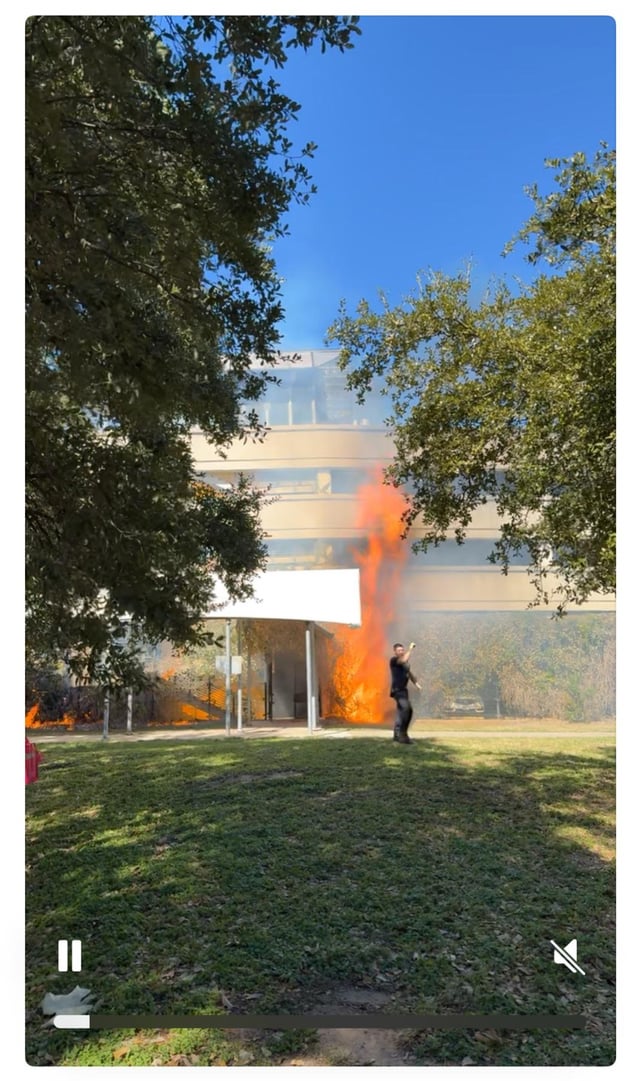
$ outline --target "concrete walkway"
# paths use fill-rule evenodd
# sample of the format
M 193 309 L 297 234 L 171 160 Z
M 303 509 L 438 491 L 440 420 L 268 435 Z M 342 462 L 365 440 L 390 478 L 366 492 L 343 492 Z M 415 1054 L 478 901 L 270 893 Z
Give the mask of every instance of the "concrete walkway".
M 360 726 L 319 728 L 311 734 L 305 724 L 269 725 L 254 725 L 239 732 L 232 728 L 228 735 L 224 729 L 178 727 L 133 731 L 130 735 L 120 730 L 110 733 L 106 742 L 211 739 L 302 738 L 322 739 L 377 738 L 391 740 L 391 728 Z M 512 730 L 444 729 L 424 727 L 418 722 L 417 727 L 411 729 L 411 737 L 415 742 L 438 739 L 448 741 L 454 739 L 588 738 L 609 740 L 616 738 L 614 725 L 599 726 L 595 729 L 584 725 L 552 731 L 540 730 Z M 103 742 L 102 731 L 76 731 L 64 730 L 56 733 L 46 729 L 31 728 L 26 731 L 27 736 L 38 744 L 66 742 Z

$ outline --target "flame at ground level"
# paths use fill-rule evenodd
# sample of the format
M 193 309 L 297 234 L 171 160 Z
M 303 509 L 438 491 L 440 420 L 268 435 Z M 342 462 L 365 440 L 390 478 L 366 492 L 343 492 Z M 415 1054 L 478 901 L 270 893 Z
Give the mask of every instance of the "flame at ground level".
M 62 726 L 70 729 L 74 729 L 77 722 L 77 718 L 66 712 L 60 718 L 53 720 L 39 717 L 40 704 L 36 704 L 29 709 L 25 715 L 25 727 L 29 729 L 37 729 L 58 727 Z
M 169 679 L 164 673 L 157 685 L 142 692 L 142 698 L 133 696 L 133 717 L 136 727 L 158 726 L 163 727 L 181 727 L 218 722 L 225 717 L 226 688 L 208 682 L 196 681 L 190 686 L 179 685 L 173 681 L 176 670 L 171 669 Z M 103 726 L 105 697 L 103 690 L 91 688 L 92 707 L 75 710 L 60 708 L 60 713 L 51 705 L 51 715 L 47 717 L 42 703 L 35 703 L 25 712 L 25 726 L 26 730 L 61 729 L 73 730 L 78 726 L 95 729 Z M 126 694 L 122 692 L 110 696 L 110 727 L 115 730 L 124 728 L 126 715 Z M 264 716 L 264 691 L 262 686 L 254 686 L 251 691 L 251 717 L 258 720 Z M 238 681 L 234 676 L 231 686 L 231 704 L 234 717 L 237 706 Z M 245 689 L 242 697 L 243 711 L 247 715 L 247 694 Z

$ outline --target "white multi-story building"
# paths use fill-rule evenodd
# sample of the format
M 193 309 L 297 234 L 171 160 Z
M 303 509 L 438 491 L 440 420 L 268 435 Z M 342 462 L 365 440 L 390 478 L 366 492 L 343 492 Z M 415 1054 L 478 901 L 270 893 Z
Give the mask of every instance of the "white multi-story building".
M 262 443 L 234 441 L 223 460 L 200 431 L 193 431 L 192 448 L 196 466 L 212 484 L 229 483 L 241 472 L 252 475 L 259 486 L 269 486 L 273 501 L 263 509 L 263 525 L 268 534 L 269 570 L 280 569 L 355 566 L 354 551 L 365 546 L 367 538 L 358 523 L 359 510 L 357 492 L 374 470 L 392 461 L 394 445 L 384 422 L 390 399 L 371 393 L 363 405 L 358 405 L 355 394 L 346 389 L 346 375 L 338 367 L 336 350 L 304 351 L 295 362 L 284 361 L 278 369 L 279 385 L 270 384 L 263 400 L 254 408 L 270 430 Z M 525 609 L 534 596 L 524 560 L 515 560 L 507 576 L 486 560 L 500 531 L 495 506 L 489 503 L 477 509 L 463 545 L 458 545 L 453 537 L 427 553 L 411 554 L 410 543 L 420 535 L 419 525 L 413 529 L 407 541 L 406 562 L 402 580 L 406 607 L 413 612 L 456 611 L 504 611 Z M 584 611 L 611 610 L 614 597 L 596 596 L 580 607 Z

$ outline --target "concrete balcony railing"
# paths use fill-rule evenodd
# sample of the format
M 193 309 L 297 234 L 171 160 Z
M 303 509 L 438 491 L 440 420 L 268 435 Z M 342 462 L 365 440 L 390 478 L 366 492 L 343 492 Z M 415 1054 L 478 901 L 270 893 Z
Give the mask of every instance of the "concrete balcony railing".
M 372 468 L 389 463 L 393 456 L 393 445 L 387 430 L 353 426 L 329 425 L 304 425 L 271 429 L 263 443 L 234 441 L 227 450 L 225 458 L 221 458 L 203 434 L 196 431 L 191 436 L 192 452 L 196 469 L 237 472 L 264 469 L 319 468 L 343 467 L 354 468 Z
M 514 567 L 504 576 L 497 567 L 447 567 L 430 568 L 425 566 L 407 571 L 403 577 L 403 602 L 408 610 L 416 612 L 441 611 L 524 611 L 534 599 L 535 593 L 525 567 Z M 582 611 L 612 611 L 615 607 L 615 597 L 611 595 L 593 596 L 581 606 L 569 606 L 569 610 Z M 537 611 L 552 613 L 553 609 L 541 606 Z M 547 584 L 550 590 L 554 585 L 551 576 Z

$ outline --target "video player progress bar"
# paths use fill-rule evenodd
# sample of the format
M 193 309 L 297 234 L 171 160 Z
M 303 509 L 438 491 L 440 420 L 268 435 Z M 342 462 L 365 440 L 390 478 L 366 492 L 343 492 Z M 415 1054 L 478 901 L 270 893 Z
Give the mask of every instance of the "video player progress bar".
M 114 1015 L 104 1014 L 82 1015 L 55 1015 L 54 1026 L 60 1029 L 84 1029 L 97 1030 L 130 1028 L 141 1029 L 209 1029 L 213 1028 L 244 1029 L 269 1029 L 273 1030 L 347 1028 L 352 1029 L 374 1028 L 385 1029 L 460 1029 L 471 1028 L 477 1030 L 500 1029 L 516 1030 L 545 1029 L 573 1030 L 585 1028 L 586 1020 L 583 1015 L 534 1014 L 530 1015 L 492 1014 L 453 1014 L 447 1015 L 431 1014 L 372 1013 L 368 1014 L 309 1014 L 287 1015 L 276 1014 L 254 1015 L 229 1014 L 221 1015 Z

